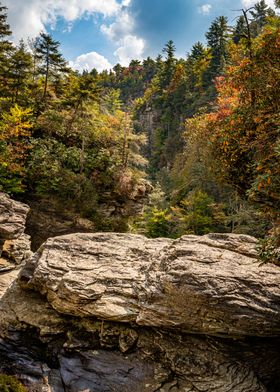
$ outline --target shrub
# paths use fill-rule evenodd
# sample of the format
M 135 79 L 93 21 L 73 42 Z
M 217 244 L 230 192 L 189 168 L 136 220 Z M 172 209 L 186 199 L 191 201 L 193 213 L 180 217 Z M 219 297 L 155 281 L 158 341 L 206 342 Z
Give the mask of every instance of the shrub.
M 27 392 L 26 388 L 13 376 L 8 375 L 4 374 L 0 374 L 0 392 Z

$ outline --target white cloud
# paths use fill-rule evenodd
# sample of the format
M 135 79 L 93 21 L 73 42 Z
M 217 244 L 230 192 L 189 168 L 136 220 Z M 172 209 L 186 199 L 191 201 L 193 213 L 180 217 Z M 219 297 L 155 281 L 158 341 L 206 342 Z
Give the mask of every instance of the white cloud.
M 130 5 L 131 1 L 132 0 L 123 0 L 122 2 L 122 6 L 127 7 Z
M 212 8 L 212 5 L 210 4 L 205 4 L 199 7 L 198 8 L 199 13 L 203 14 L 204 15 L 208 15 L 210 12 Z
M 101 27 L 101 30 L 109 39 L 113 41 L 115 40 L 119 41 L 121 39 L 125 36 L 130 34 L 133 30 L 134 26 L 134 21 L 130 14 L 125 11 L 121 11 L 116 17 L 115 21 L 111 24 L 108 26 L 104 25 L 104 23 Z
M 14 35 L 14 40 L 17 41 L 22 38 L 33 37 L 37 36 L 40 31 L 45 30 L 45 24 L 54 24 L 60 16 L 70 23 L 83 16 L 98 13 L 106 17 L 116 15 L 119 11 L 121 7 L 116 0 L 2 0 L 3 4 L 8 7 L 8 20 Z
M 129 64 L 132 59 L 142 59 L 145 46 L 145 41 L 140 37 L 136 36 L 134 32 L 135 24 L 133 16 L 129 12 L 127 8 L 131 0 L 123 0 L 122 5 L 123 6 L 119 11 L 115 17 L 114 22 L 109 25 L 102 25 L 101 30 L 108 38 L 118 46 L 114 53 L 117 58 L 117 60 L 121 65 L 126 66 Z
M 106 69 L 110 69 L 113 67 L 107 59 L 103 56 L 94 51 L 78 56 L 74 61 L 70 61 L 69 64 L 72 68 L 76 70 L 81 71 L 85 70 L 90 71 L 94 68 L 96 68 L 98 72 L 100 72 Z
M 16 43 L 22 38 L 24 39 L 36 37 L 41 31 L 45 31 L 45 26 L 48 24 L 54 29 L 59 18 L 63 18 L 69 24 L 64 31 L 70 31 L 74 21 L 80 18 L 98 14 L 107 17 L 114 18 L 110 25 L 103 24 L 100 28 L 104 35 L 113 42 L 116 48 L 114 54 L 119 62 L 124 65 L 128 64 L 132 58 L 142 58 L 145 43 L 143 39 L 135 35 L 134 30 L 134 19 L 129 12 L 129 6 L 132 0 L 123 0 L 119 3 L 118 0 L 2 0 L 2 3 L 8 7 L 8 21 L 13 32 L 13 38 Z M 89 69 L 95 67 L 99 70 L 112 67 L 107 59 L 95 52 L 83 54 L 71 62 L 71 66 L 78 70 Z
M 126 35 L 119 43 L 119 47 L 114 53 L 114 54 L 118 59 L 120 64 L 127 66 L 133 58 L 134 59 L 142 59 L 145 46 L 145 41 L 142 39 L 136 36 L 130 35 Z

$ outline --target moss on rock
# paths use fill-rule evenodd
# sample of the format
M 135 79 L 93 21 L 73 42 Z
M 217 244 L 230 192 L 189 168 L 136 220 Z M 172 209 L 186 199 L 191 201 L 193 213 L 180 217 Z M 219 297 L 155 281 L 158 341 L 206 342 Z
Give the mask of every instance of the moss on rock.
M 4 374 L 0 374 L 0 392 L 27 392 L 26 388 L 13 376 Z

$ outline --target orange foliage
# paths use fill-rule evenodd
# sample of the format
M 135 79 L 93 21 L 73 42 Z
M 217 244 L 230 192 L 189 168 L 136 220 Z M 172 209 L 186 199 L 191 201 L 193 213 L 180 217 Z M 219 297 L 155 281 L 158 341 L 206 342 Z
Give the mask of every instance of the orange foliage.
M 213 112 L 195 118 L 187 121 L 188 128 L 197 135 L 206 137 L 211 142 L 214 159 L 219 163 L 219 174 L 238 189 L 241 194 L 246 194 L 253 199 L 263 205 L 266 210 L 280 211 L 280 197 L 279 193 L 280 181 L 280 168 L 278 150 L 279 146 L 280 114 L 280 87 L 278 82 L 280 78 L 280 32 L 277 20 L 274 21 L 275 25 L 267 26 L 262 34 L 253 41 L 253 55 L 251 59 L 247 52 L 247 48 L 240 45 L 231 48 L 231 64 L 227 69 L 225 75 L 216 79 L 217 99 Z

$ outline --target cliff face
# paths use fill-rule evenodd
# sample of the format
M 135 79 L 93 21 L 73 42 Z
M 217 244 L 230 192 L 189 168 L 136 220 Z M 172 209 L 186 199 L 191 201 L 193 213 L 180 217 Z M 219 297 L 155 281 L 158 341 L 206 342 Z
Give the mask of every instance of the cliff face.
M 29 208 L 27 205 L 15 201 L 5 194 L 0 192 L 0 299 L 9 285 L 15 278 L 18 274 L 20 266 L 31 256 L 29 236 L 24 233 L 25 229 L 25 223 Z
M 152 189 L 148 181 L 143 180 L 142 183 L 138 183 L 131 185 L 129 190 L 125 195 L 115 194 L 108 192 L 103 194 L 103 200 L 99 200 L 99 204 L 96 207 L 96 212 L 99 218 L 99 223 L 83 218 L 72 206 L 66 205 L 60 201 L 53 198 L 46 198 L 34 197 L 28 200 L 28 204 L 30 208 L 27 221 L 27 231 L 30 235 L 32 239 L 32 249 L 37 250 L 40 245 L 50 237 L 68 234 L 78 232 L 96 232 L 98 227 L 105 222 L 112 224 L 113 226 L 119 224 L 116 222 L 126 222 L 129 217 L 134 216 L 141 213 L 148 200 L 148 196 Z
M 216 392 L 278 392 L 280 388 L 280 268 L 273 265 L 260 265 L 256 257 L 256 239 L 244 235 L 211 234 L 202 237 L 186 236 L 178 240 L 160 239 L 151 240 L 137 235 L 100 233 L 96 234 L 72 234 L 47 240 L 33 257 L 29 257 L 18 278 L 2 297 L 0 304 L 0 371 L 17 375 L 31 391 L 103 392 L 107 391 Z M 26 214 L 21 214 L 21 234 Z M 9 215 L 4 224 L 14 219 Z

